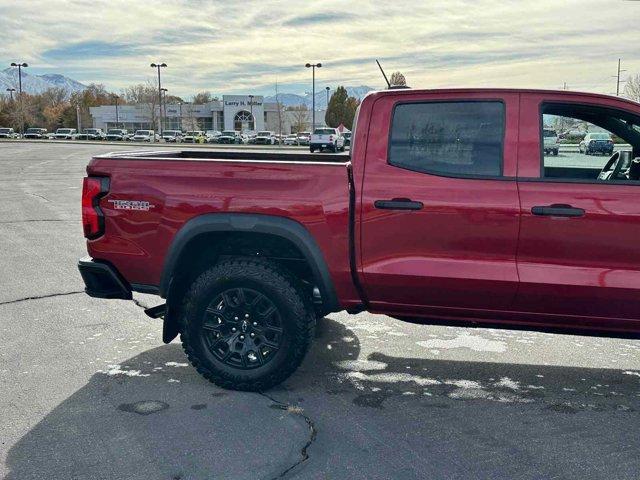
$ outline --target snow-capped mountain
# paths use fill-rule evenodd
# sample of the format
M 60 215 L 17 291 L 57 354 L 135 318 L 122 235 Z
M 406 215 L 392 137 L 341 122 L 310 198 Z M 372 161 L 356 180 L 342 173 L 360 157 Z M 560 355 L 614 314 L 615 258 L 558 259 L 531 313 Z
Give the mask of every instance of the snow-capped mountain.
M 310 108 L 312 105 L 312 94 L 308 93 L 304 95 L 293 94 L 289 93 L 280 93 L 278 96 L 281 103 L 286 107 L 291 106 L 295 106 L 303 104 Z M 347 91 L 348 96 L 354 97 L 361 100 L 367 93 L 373 90 L 373 88 L 366 86 L 358 86 L 354 87 L 345 87 Z M 316 91 L 315 99 L 316 109 L 325 109 L 327 105 L 327 91 L 322 87 L 319 91 Z M 265 96 L 264 101 L 268 103 L 275 103 L 277 100 L 275 95 L 271 96 Z M 334 92 L 334 89 L 329 89 L 329 99 Z
M 22 88 L 24 93 L 35 94 L 41 93 L 47 89 L 56 87 L 65 89 L 70 94 L 75 92 L 84 90 L 86 86 L 79 82 L 63 75 L 57 74 L 34 75 L 29 73 L 27 69 L 22 69 Z M 15 88 L 17 91 L 19 82 L 17 69 L 11 67 L 0 71 L 0 92 L 4 93 L 7 88 Z

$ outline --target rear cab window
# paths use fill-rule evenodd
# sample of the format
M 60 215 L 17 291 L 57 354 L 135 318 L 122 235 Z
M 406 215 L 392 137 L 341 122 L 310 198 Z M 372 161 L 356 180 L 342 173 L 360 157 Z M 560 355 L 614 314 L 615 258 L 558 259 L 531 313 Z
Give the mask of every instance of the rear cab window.
M 487 101 L 434 101 L 397 104 L 393 111 L 388 150 L 388 163 L 393 166 L 418 172 L 447 176 L 490 178 L 503 176 L 503 151 L 505 131 L 505 104 L 501 101 Z

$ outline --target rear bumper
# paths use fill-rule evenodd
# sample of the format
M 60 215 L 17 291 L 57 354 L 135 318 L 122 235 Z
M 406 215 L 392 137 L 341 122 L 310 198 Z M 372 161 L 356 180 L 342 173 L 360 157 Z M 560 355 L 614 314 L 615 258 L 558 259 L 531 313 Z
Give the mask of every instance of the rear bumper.
M 131 286 L 127 283 L 113 266 L 107 263 L 97 262 L 88 257 L 79 260 L 78 265 L 79 270 L 85 284 L 85 291 L 89 296 L 97 298 L 114 299 L 132 299 L 132 293 Z

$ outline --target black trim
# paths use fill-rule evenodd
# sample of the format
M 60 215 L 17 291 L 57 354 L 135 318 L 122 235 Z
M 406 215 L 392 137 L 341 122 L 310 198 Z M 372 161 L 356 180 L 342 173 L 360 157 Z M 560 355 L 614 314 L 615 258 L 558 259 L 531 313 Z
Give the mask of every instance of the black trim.
M 504 148 L 506 140 L 507 128 L 507 106 L 505 100 L 501 98 L 489 98 L 487 99 L 432 100 L 399 101 L 394 104 L 389 127 L 389 131 L 387 139 L 387 156 L 386 160 L 387 164 L 393 167 L 424 174 L 448 178 L 488 180 L 514 180 L 514 177 L 504 177 Z M 436 103 L 440 104 L 463 103 L 500 103 L 503 107 L 503 115 L 502 122 L 503 132 L 501 148 L 500 169 L 500 175 L 457 174 L 414 169 L 392 163 L 390 159 L 391 138 L 393 123 L 397 107 L 402 105 L 421 104 L 434 104 Z
M 140 284 L 136 283 L 132 283 L 131 285 L 131 289 L 136 292 L 148 294 L 159 295 L 159 287 L 155 285 Z
M 364 310 L 366 305 L 368 305 L 368 299 L 357 272 L 356 247 L 355 235 L 356 215 L 356 195 L 355 184 L 352 165 L 349 165 L 347 169 L 348 173 L 349 193 L 349 257 L 351 277 L 356 290 L 363 304 L 363 308 L 359 308 L 356 310 Z
M 129 285 L 126 281 L 112 265 L 105 261 L 93 260 L 87 257 L 79 260 L 78 264 L 78 268 L 85 284 L 85 291 L 89 296 L 97 298 L 114 299 L 124 299 L 128 300 L 132 299 L 131 289 Z
M 328 268 L 321 251 L 313 237 L 305 227 L 297 222 L 288 218 L 256 214 L 226 213 L 214 213 L 200 215 L 188 221 L 176 234 L 166 256 L 161 279 L 159 291 L 163 298 L 167 297 L 173 277 L 173 273 L 178 266 L 178 260 L 189 241 L 200 234 L 216 232 L 243 232 L 262 233 L 274 235 L 284 238 L 292 242 L 301 252 L 307 261 L 320 290 L 325 313 L 333 312 L 341 310 Z
M 421 210 L 424 206 L 423 202 L 416 201 L 412 201 L 409 199 L 403 199 L 395 198 L 391 200 L 378 200 L 374 201 L 374 207 L 378 209 L 399 210 Z

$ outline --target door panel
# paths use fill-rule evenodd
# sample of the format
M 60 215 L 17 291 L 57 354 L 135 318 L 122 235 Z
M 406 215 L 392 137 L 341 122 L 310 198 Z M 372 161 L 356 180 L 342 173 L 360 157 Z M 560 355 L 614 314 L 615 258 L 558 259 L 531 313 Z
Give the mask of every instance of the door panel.
M 393 108 L 399 100 L 393 97 L 383 97 L 374 105 L 361 200 L 360 267 L 369 301 L 378 311 L 393 310 L 394 306 L 412 305 L 418 308 L 432 306 L 493 309 L 507 308 L 513 303 L 518 281 L 515 259 L 519 221 L 519 207 L 515 179 L 457 178 L 409 170 L 388 164 L 388 138 L 375 136 L 371 132 L 388 132 Z M 501 101 L 505 102 L 507 120 L 504 142 L 504 174 L 514 176 L 517 129 L 517 95 L 506 95 Z M 402 102 L 413 100 L 410 95 L 402 95 Z M 419 100 L 425 100 L 424 92 Z
M 538 140 L 522 144 L 519 153 L 519 189 L 522 217 L 517 259 L 519 276 L 521 282 L 515 304 L 516 309 L 541 313 L 640 319 L 640 185 L 587 181 L 581 183 L 555 179 L 546 181 L 542 178 L 542 159 L 539 141 L 541 106 L 549 102 L 572 100 L 565 95 L 557 99 L 531 94 L 522 96 L 521 119 L 522 130 Z M 567 206 L 584 211 L 583 215 L 570 216 L 534 215 L 531 210 L 538 206 L 549 206 L 556 204 Z M 578 161 L 593 162 L 590 157 L 577 155 Z M 607 157 L 600 157 L 605 164 Z

